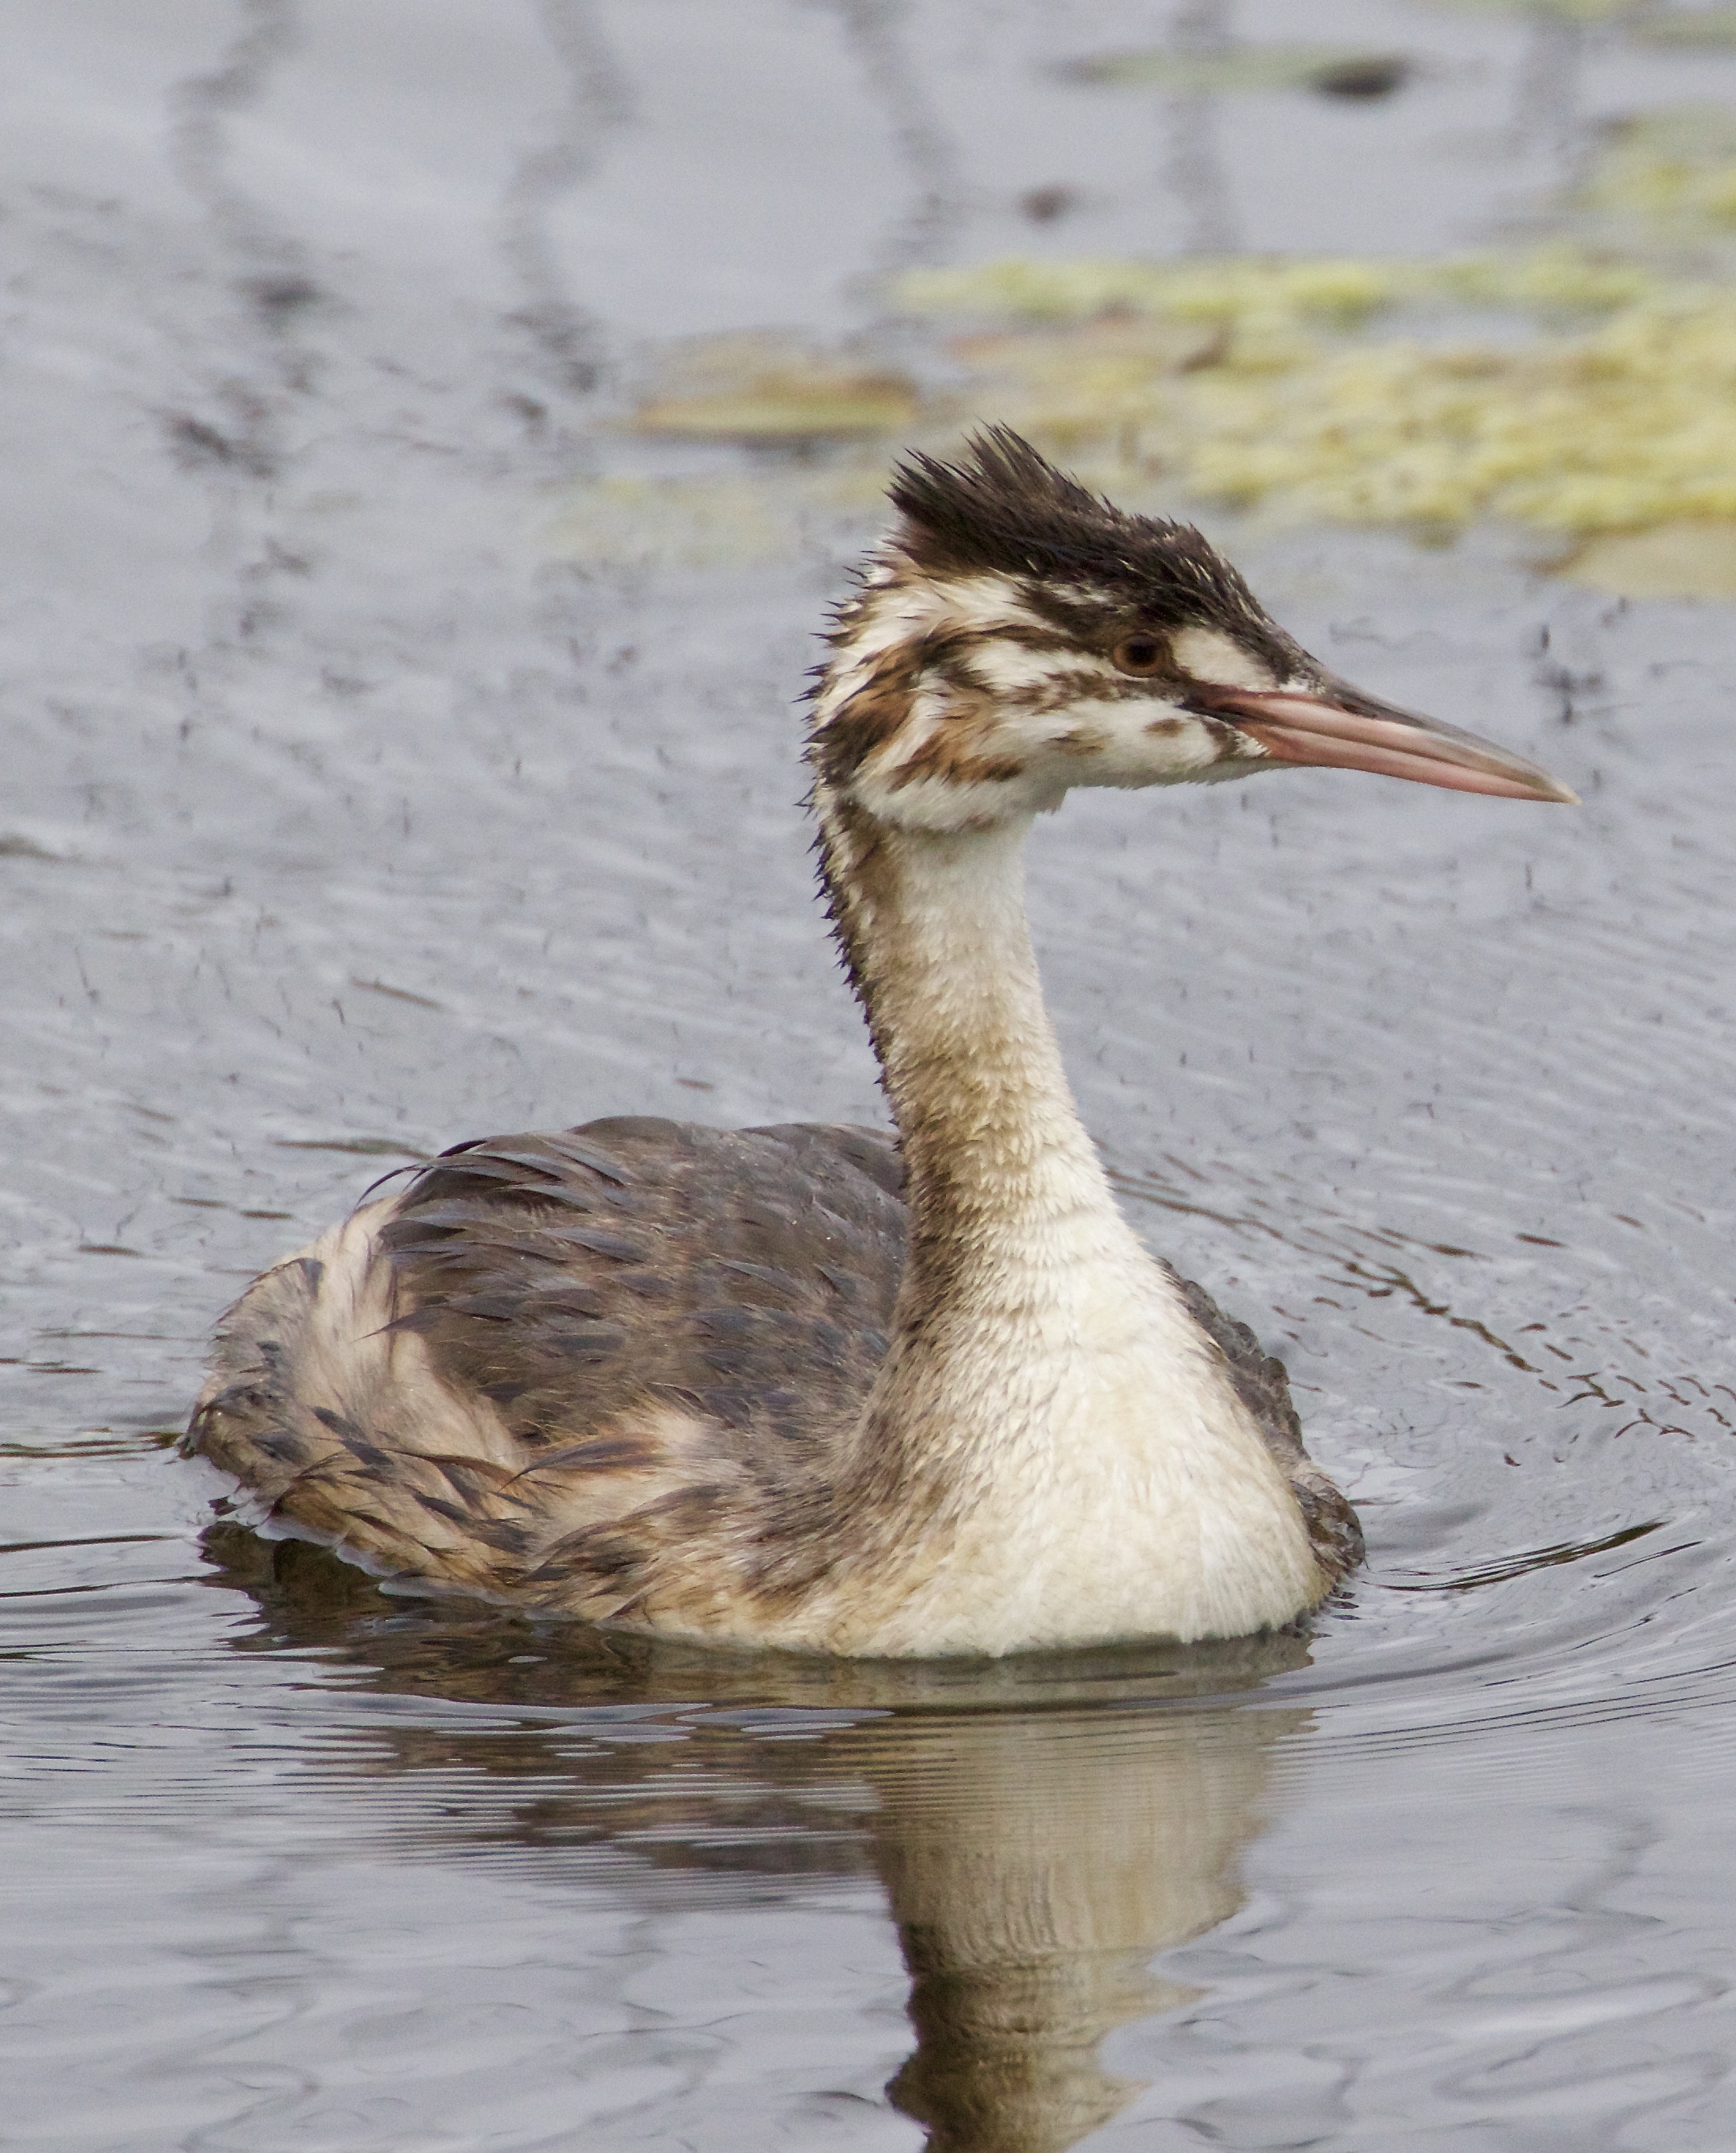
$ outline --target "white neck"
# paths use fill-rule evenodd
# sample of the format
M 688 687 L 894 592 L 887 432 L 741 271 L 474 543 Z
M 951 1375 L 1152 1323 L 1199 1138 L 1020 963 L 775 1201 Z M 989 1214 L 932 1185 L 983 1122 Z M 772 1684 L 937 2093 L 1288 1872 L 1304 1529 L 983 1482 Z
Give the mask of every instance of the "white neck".
M 1024 818 L 970 832 L 888 829 L 822 798 L 823 842 L 844 943 L 862 993 L 904 1144 L 912 1242 L 890 1349 L 856 1433 L 853 1498 L 895 1524 L 899 1545 L 922 1545 L 933 1574 L 921 1590 L 903 1581 L 898 1604 L 873 1634 L 880 1649 L 991 1650 L 1118 1636 L 1235 1634 L 1291 1619 L 1318 1595 L 1318 1575 L 1296 1504 L 1214 1348 L 1191 1319 L 1173 1283 L 1126 1225 L 1077 1112 L 1042 998 L 1023 903 Z
M 1116 1208 L 1104 1170 L 1077 1114 L 1045 1005 L 1025 914 L 1023 846 L 1030 823 L 1022 818 L 976 832 L 938 834 L 888 832 L 883 839 L 885 888 L 877 890 L 862 973 L 888 1094 L 903 1138 L 913 1230 L 906 1295 L 932 1307 L 1022 1316 L 1037 1323 L 1078 1295 L 1086 1270 L 1157 1274 Z

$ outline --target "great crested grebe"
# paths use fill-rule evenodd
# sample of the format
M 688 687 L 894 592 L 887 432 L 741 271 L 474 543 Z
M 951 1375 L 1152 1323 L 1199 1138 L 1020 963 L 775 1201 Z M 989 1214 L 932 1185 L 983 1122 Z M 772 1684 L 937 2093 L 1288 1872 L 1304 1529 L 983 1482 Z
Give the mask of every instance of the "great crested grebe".
M 1285 1625 L 1315 1606 L 1361 1558 L 1356 1512 L 1304 1450 L 1281 1363 L 1143 1247 L 1123 1218 L 1075 1107 L 1043 1004 L 1022 901 L 1022 845 L 1033 819 L 1080 784 L 1133 788 L 1326 764 L 1503 797 L 1572 802 L 1539 767 L 1463 731 L 1391 707 L 1331 675 L 1267 616 L 1237 573 L 1191 527 L 1118 512 L 1004 429 L 989 430 L 955 466 L 914 456 L 890 486 L 900 519 L 837 613 L 813 696 L 808 750 L 821 874 L 843 959 L 865 1010 L 899 1133 L 800 1123 L 733 1132 L 637 1117 L 458 1146 L 257 1280 L 224 1320 L 189 1446 L 247 1483 L 276 1527 L 325 1541 L 376 1571 L 651 1632 L 862 1656 L 988 1654 L 1140 1637 L 1230 1637 Z

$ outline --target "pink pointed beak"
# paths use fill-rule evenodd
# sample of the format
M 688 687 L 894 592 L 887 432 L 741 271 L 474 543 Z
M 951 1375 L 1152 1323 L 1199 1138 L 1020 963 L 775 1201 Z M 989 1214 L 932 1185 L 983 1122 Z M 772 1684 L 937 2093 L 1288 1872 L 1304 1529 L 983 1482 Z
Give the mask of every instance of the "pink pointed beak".
M 1477 794 L 1578 805 L 1578 797 L 1538 766 L 1468 731 L 1385 705 L 1346 686 L 1342 703 L 1331 695 L 1290 689 L 1267 690 L 1215 686 L 1189 700 L 1230 720 L 1277 761 L 1296 766 L 1334 767 L 1367 771 Z

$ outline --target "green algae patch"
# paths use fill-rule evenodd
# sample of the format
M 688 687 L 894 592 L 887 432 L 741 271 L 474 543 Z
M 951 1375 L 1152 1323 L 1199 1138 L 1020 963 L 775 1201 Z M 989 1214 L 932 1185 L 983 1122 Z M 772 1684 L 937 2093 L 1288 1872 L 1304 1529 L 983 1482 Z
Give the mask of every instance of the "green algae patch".
M 1637 263 L 1573 244 L 1558 243 L 1517 252 L 1478 253 L 1420 267 L 1412 288 L 1417 298 L 1523 311 L 1548 320 L 1611 312 L 1652 297 L 1660 287 L 1657 275 Z
M 1736 289 L 1713 281 L 1666 281 L 1629 266 L 1556 250 L 1444 262 L 1005 263 L 909 278 L 905 301 L 951 302 L 962 318 L 940 324 L 955 379 L 919 397 L 906 384 L 878 410 L 853 405 L 822 461 L 720 478 L 605 478 L 573 494 L 548 537 L 552 550 L 574 559 L 719 564 L 774 557 L 801 544 L 807 517 L 871 513 L 893 445 L 949 451 L 972 424 L 1008 422 L 1105 491 L 1130 500 L 1219 502 L 1284 521 L 1393 526 L 1437 542 L 1481 519 L 1545 534 L 1566 574 L 1637 595 L 1726 596 L 1727 530 L 1736 527 Z M 650 425 L 642 405 L 636 430 L 785 445 L 818 436 L 819 370 L 804 378 L 797 424 L 776 407 L 752 430 L 759 387 L 734 387 L 715 371 L 664 400 L 682 425 Z M 1657 533 L 1650 548 L 1615 541 Z
M 1511 349 L 1469 344 L 1442 349 L 1404 340 L 1316 354 L 1270 382 L 1200 379 L 1177 410 L 1182 482 L 1202 494 L 1329 520 L 1454 526 L 1489 516 L 1565 534 L 1619 532 L 1684 519 L 1736 517 L 1736 293 L 1711 290 L 1662 294 L 1622 310 L 1593 332 Z
M 1643 14 L 1623 26 L 1627 35 L 1643 43 L 1677 48 L 1714 48 L 1736 45 L 1736 7 L 1723 5 Z
M 1159 476 L 1179 493 L 1308 520 L 1404 525 L 1436 535 L 1489 517 L 1575 537 L 1736 516 L 1736 293 L 1712 282 L 1667 281 L 1638 266 L 1560 247 L 1447 262 L 1003 262 L 907 278 L 905 303 L 977 320 L 998 308 L 1026 327 L 954 338 L 982 416 L 1004 417 L 1055 450 L 1091 461 L 1105 477 Z M 1470 308 L 1529 315 L 1529 334 L 1453 333 Z
M 1357 328 L 1403 304 L 1452 303 L 1509 308 L 1541 313 L 1597 313 L 1629 304 L 1657 289 L 1657 276 L 1631 261 L 1572 243 L 1560 242 L 1521 251 L 1480 252 L 1435 262 L 1349 257 L 1300 258 L 1246 257 L 1164 261 L 1012 258 L 964 267 L 912 270 L 899 281 L 898 298 L 912 312 L 936 315 L 1014 316 L 1033 321 L 1079 322 L 1117 315 L 1236 325 L 1257 320 L 1299 331 Z
M 1625 28 L 1627 19 L 1637 14 L 1635 0 L 1433 0 L 1435 6 L 1456 8 L 1461 11 L 1503 14 L 1534 18 L 1551 17 L 1583 24 L 1617 23 Z
M 1009 423 L 1102 489 L 1130 502 L 1220 503 L 1281 521 L 1388 526 L 1436 543 L 1482 520 L 1530 532 L 1564 575 L 1639 596 L 1731 597 L 1728 537 L 1736 508 L 1736 114 L 1687 106 L 1610 128 L 1596 164 L 1555 209 L 1575 237 L 1444 258 L 1015 258 L 907 272 L 889 296 L 907 333 L 914 317 L 932 323 L 931 364 L 917 377 L 886 364 L 871 341 L 830 351 L 775 331 L 697 338 L 665 348 L 624 430 L 664 445 L 731 443 L 760 452 L 757 468 L 730 477 L 609 479 L 576 492 L 551 539 L 557 551 L 586 560 L 756 561 L 798 547 L 826 520 L 873 513 L 885 462 L 898 446 L 948 454 L 974 424 Z
M 1578 198 L 1581 211 L 1618 226 L 1623 219 L 1649 229 L 1653 237 L 1714 239 L 1736 233 L 1736 113 L 1723 106 L 1695 106 L 1636 117 L 1616 124 Z
M 646 436 L 771 444 L 812 442 L 879 435 L 909 426 L 918 413 L 918 393 L 905 376 L 886 368 L 858 366 L 767 332 L 693 338 L 667 355 L 659 388 L 637 407 L 629 430 Z
M 897 298 L 914 313 L 940 315 L 1008 315 L 1052 322 L 1084 321 L 1110 314 L 1226 323 L 1256 315 L 1297 323 L 1357 324 L 1413 291 L 1418 271 L 1413 264 L 1349 257 L 1296 260 L 1234 257 L 1219 260 L 1144 261 L 1091 257 L 1067 260 L 1011 258 L 967 267 L 913 270 L 899 281 Z
M 908 383 L 890 374 L 827 379 L 771 374 L 710 395 L 652 400 L 639 408 L 633 422 L 634 430 L 649 435 L 751 442 L 814 440 L 883 434 L 907 425 L 916 415 L 916 399 Z

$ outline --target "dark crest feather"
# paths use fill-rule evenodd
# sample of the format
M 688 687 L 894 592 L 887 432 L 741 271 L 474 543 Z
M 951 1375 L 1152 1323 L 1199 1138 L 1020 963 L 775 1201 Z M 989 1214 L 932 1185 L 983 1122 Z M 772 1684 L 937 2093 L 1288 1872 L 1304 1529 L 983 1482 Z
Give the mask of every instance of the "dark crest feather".
M 1122 512 L 1055 467 L 1016 431 L 995 425 L 972 435 L 956 464 L 913 452 L 894 471 L 888 492 L 907 523 L 901 544 L 919 567 L 939 574 L 998 572 L 1042 581 L 1078 581 L 1163 617 L 1217 617 L 1270 629 L 1270 620 L 1236 571 L 1192 525 Z

